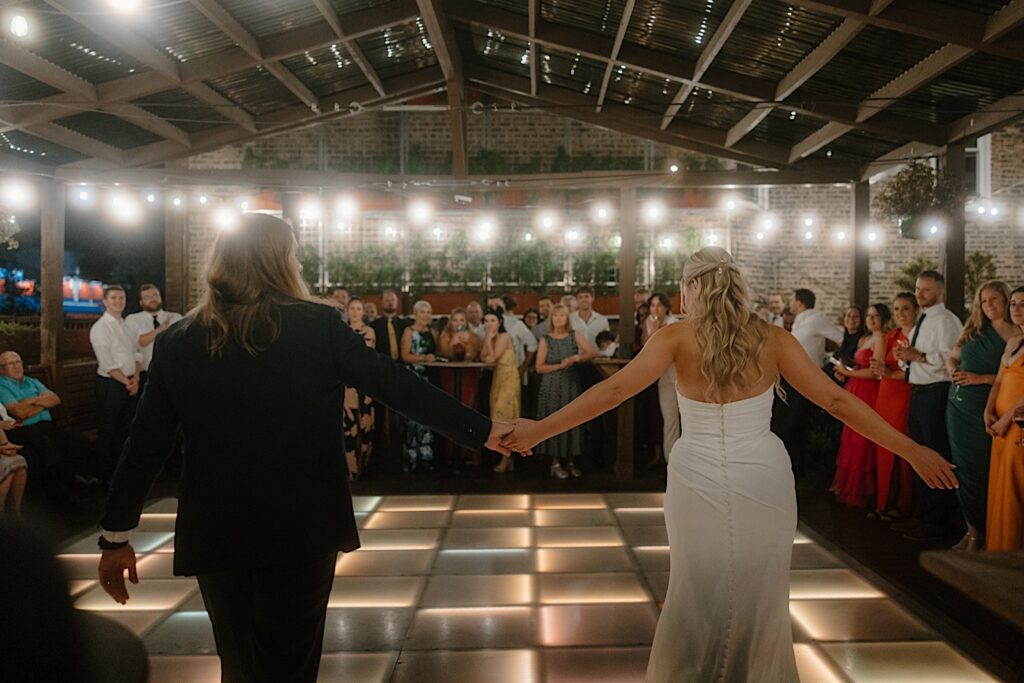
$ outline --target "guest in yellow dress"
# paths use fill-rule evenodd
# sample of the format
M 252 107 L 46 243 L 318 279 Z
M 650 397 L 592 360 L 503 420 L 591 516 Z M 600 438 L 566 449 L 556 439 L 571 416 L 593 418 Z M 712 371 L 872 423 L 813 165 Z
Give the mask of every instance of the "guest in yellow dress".
M 492 420 L 511 422 L 521 416 L 521 378 L 516 364 L 512 338 L 503 326 L 504 310 L 500 308 L 487 308 L 483 320 L 485 333 L 481 355 L 481 360 L 486 363 L 496 363 L 490 393 L 490 415 Z M 502 473 L 511 469 L 513 462 L 510 455 L 504 455 L 494 471 Z
M 987 430 L 993 437 L 991 457 L 987 514 L 988 520 L 986 546 L 989 551 L 1007 551 L 1024 550 L 1024 432 L 1014 418 L 1024 417 L 1024 286 L 1012 291 L 1010 302 L 1011 321 L 1019 328 L 1019 334 L 1008 341 L 996 381 L 991 390 L 984 417 Z

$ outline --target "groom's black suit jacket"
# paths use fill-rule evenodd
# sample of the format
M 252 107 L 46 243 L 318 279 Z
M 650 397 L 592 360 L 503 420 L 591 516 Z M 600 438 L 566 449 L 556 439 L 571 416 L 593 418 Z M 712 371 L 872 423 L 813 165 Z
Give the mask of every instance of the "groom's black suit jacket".
M 331 306 L 295 301 L 279 306 L 280 336 L 255 356 L 230 346 L 220 357 L 210 357 L 205 330 L 187 318 L 158 336 L 147 382 L 121 461 L 113 479 L 102 526 L 111 532 L 136 528 L 150 486 L 166 460 L 176 428 L 181 425 L 186 446 L 180 485 L 175 545 L 174 573 L 187 575 L 319 558 L 339 550 L 350 551 L 359 547 L 342 441 L 343 392 L 350 385 L 418 422 L 430 426 L 465 447 L 480 450 L 489 435 L 491 421 L 365 345 Z

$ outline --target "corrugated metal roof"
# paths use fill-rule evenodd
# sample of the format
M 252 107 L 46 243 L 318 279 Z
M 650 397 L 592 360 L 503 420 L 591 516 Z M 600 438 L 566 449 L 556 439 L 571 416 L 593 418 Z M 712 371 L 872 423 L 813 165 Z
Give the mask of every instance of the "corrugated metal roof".
M 696 60 L 703 50 L 704 42 L 712 36 L 728 9 L 727 3 L 722 0 L 711 3 L 688 0 L 637 0 L 626 35 L 625 41 L 670 53 L 683 59 Z
M 0 145 L 12 153 L 27 159 L 41 162 L 46 164 L 57 165 L 76 162 L 86 158 L 84 155 L 61 146 L 21 131 L 11 131 L 4 133 L 0 133 Z
M 605 69 L 604 63 L 578 55 L 545 49 L 539 52 L 538 76 L 542 82 L 567 88 L 579 92 L 595 96 L 599 93 Z
M 25 5 L 33 19 L 32 40 L 28 46 L 35 54 L 92 83 L 103 83 L 146 69 L 142 65 L 115 46 L 94 35 L 72 19 L 58 13 L 40 0 L 35 0 Z M 121 19 L 112 17 L 111 21 Z
M 391 78 L 435 64 L 436 57 L 421 18 L 411 22 L 390 27 L 375 34 L 358 39 L 358 44 L 381 79 Z
M 744 13 L 741 20 L 714 61 L 714 66 L 741 72 L 748 75 L 774 80 L 779 80 L 794 67 L 841 23 L 841 18 L 814 12 L 775 0 L 754 0 Z
M 625 7 L 625 0 L 541 0 L 540 12 L 543 19 L 557 23 L 565 24 L 576 28 L 612 36 L 616 35 Z
M 931 0 L 932 4 L 950 7 L 958 10 L 973 12 L 983 16 L 990 16 L 1008 4 L 1008 0 Z
M 367 83 L 367 79 L 340 42 L 326 48 L 310 51 L 283 61 L 284 65 L 320 98 Z
M 258 67 L 207 81 L 209 85 L 253 115 L 259 115 L 301 103 L 281 82 L 262 68 Z
M 823 126 L 825 122 L 805 116 L 798 115 L 791 119 L 791 111 L 776 108 L 747 136 L 760 142 L 778 145 L 791 145 L 803 139 Z
M 341 15 L 371 8 L 378 5 L 385 4 L 392 0 L 330 0 L 330 3 L 337 13 Z
M 617 65 L 609 82 L 607 98 L 646 110 L 658 113 L 663 113 L 675 97 L 681 84 L 677 82 L 626 68 L 622 65 Z
M 305 0 L 219 0 L 226 10 L 244 27 L 256 37 L 260 38 L 323 22 L 323 16 L 311 1 Z
M 192 133 L 225 124 L 230 123 L 214 109 L 206 105 L 182 90 L 178 89 L 154 94 L 138 100 L 132 103 L 150 112 L 167 120 L 187 132 Z
M 903 141 L 880 135 L 861 131 L 851 131 L 813 154 L 809 158 L 826 159 L 862 163 L 873 160 L 902 145 Z
M 866 27 L 836 56 L 790 98 L 794 100 L 858 103 L 906 71 L 915 64 L 942 47 L 941 43 L 873 27 Z
M 682 120 L 701 125 L 725 129 L 730 127 L 744 117 L 750 109 L 750 103 L 745 101 L 733 98 L 701 88 L 695 88 L 683 105 L 677 116 L 677 120 Z
M 127 149 L 162 141 L 164 138 L 134 125 L 125 120 L 108 114 L 90 111 L 77 114 L 57 120 L 54 123 L 119 149 Z
M 193 6 L 188 3 L 173 3 L 153 6 L 132 23 L 132 28 L 145 36 L 147 40 L 180 62 L 186 61 L 234 47 L 235 43 Z
M 526 41 L 495 31 L 489 31 L 473 25 L 469 30 L 457 29 L 457 39 L 463 55 L 473 61 L 506 72 L 526 77 L 530 77 L 529 51 Z
M 480 0 L 482 4 L 490 5 L 521 14 L 527 14 L 529 10 L 529 0 Z
M 32 100 L 39 99 L 60 93 L 61 91 L 0 63 L 0 99 L 7 101 L 26 100 Z

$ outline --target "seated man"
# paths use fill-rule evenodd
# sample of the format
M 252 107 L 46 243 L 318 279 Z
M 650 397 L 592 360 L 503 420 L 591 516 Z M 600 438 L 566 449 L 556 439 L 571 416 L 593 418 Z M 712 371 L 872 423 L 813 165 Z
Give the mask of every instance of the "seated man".
M 7 433 L 12 442 L 24 445 L 25 449 L 22 453 L 29 462 L 32 469 L 40 475 L 39 482 L 56 503 L 64 504 L 70 501 L 74 477 L 74 459 L 72 455 L 72 445 L 66 434 L 53 423 L 50 409 L 60 404 L 60 398 L 41 382 L 24 374 L 24 364 L 19 354 L 11 350 L 0 354 L 0 402 L 18 425 Z

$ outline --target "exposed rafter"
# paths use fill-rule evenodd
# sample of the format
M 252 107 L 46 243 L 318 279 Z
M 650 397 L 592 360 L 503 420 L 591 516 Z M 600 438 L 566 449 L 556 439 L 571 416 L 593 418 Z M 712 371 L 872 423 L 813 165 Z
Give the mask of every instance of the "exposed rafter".
M 540 16 L 540 0 L 528 0 L 528 32 L 529 60 L 531 84 L 531 95 L 536 96 L 538 85 L 538 75 L 536 31 Z
M 606 66 L 597 100 L 596 111 L 600 112 L 603 105 L 620 50 L 633 15 L 636 0 L 626 0 L 626 2 L 608 61 Z M 536 93 L 535 84 L 531 83 L 531 93 Z M 535 22 L 531 22 L 534 30 L 536 29 Z
M 875 175 L 888 169 L 906 164 L 911 160 L 932 154 L 939 148 L 933 145 L 914 141 L 901 146 L 875 159 L 862 167 L 859 180 L 864 181 L 868 180 Z
M 8 39 L 0 37 L 0 62 L 50 86 L 61 90 L 83 100 L 94 102 L 98 99 L 97 91 L 93 84 L 79 77 L 52 63 Z
M 449 109 L 452 155 L 452 172 L 454 177 L 463 178 L 468 176 L 468 153 L 466 135 L 466 105 L 463 64 L 455 36 L 455 31 L 448 16 L 441 7 L 440 0 L 417 0 L 425 27 L 439 64 L 445 77 Z
M 258 40 L 233 17 L 217 0 L 191 0 L 191 4 L 205 16 L 220 30 L 255 60 L 263 62 L 264 58 Z M 311 107 L 319 107 L 319 100 L 315 94 L 280 62 L 269 61 L 263 66 L 270 73 L 301 101 Z
M 123 163 L 124 155 L 121 150 L 95 139 L 54 123 L 47 123 L 31 128 L 31 134 L 89 157 L 95 157 L 105 161 L 117 164 Z
M 328 0 L 313 0 L 314 4 L 340 40 L 352 59 L 363 73 L 366 78 L 382 97 L 386 95 L 384 88 L 378 75 L 355 40 L 349 38 L 346 34 L 342 20 Z
M 1024 62 L 1024 54 L 1019 45 L 1012 42 L 1004 44 L 998 40 L 1024 21 L 1024 11 L 1019 0 L 1015 0 L 988 19 L 969 9 L 962 9 L 947 3 L 941 4 L 924 0 L 902 0 L 889 4 L 884 10 L 871 13 L 871 3 L 860 0 L 796 0 L 793 4 L 824 13 L 858 20 L 872 26 L 971 49 L 978 52 L 996 55 Z
M 661 125 L 662 130 L 667 129 L 704 75 L 735 29 L 752 0 L 734 0 L 723 20 L 705 46 L 694 67 L 694 71 L 689 82 L 682 85 L 666 110 Z
M 944 127 L 927 122 L 892 116 L 859 123 L 855 121 L 855 108 L 832 105 L 817 105 L 809 106 L 794 103 L 785 105 L 800 114 L 827 121 L 833 120 L 884 135 L 905 139 L 917 134 L 942 142 L 945 136 Z M 613 39 L 564 25 L 539 20 L 534 42 L 569 53 L 574 53 L 606 63 L 613 45 Z M 448 5 L 457 21 L 488 28 L 529 41 L 529 17 L 474 0 L 451 0 Z M 696 63 L 631 43 L 623 43 L 617 62 L 635 70 L 662 78 L 691 83 Z M 700 87 L 743 100 L 760 103 L 773 101 L 777 88 L 776 82 L 716 67 L 712 63 L 699 83 Z
M 725 132 L 696 124 L 677 122 L 664 131 L 660 129 L 660 114 L 616 103 L 606 103 L 600 115 L 592 110 L 597 98 L 564 88 L 541 84 L 537 99 L 529 95 L 530 84 L 527 78 L 476 65 L 467 65 L 466 78 L 481 90 L 539 108 L 553 111 L 562 116 L 665 144 L 705 154 L 731 158 L 743 163 L 769 167 L 784 167 L 788 165 L 788 148 L 748 141 L 731 150 L 724 147 Z
M 1014 94 L 1001 99 L 987 107 L 968 115 L 953 123 L 948 128 L 948 142 L 955 142 L 970 136 L 980 136 L 1002 127 L 1024 116 L 1024 89 Z

